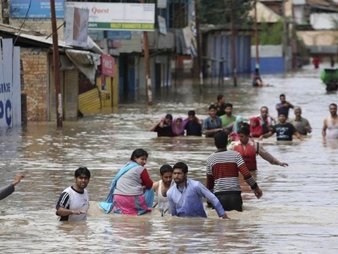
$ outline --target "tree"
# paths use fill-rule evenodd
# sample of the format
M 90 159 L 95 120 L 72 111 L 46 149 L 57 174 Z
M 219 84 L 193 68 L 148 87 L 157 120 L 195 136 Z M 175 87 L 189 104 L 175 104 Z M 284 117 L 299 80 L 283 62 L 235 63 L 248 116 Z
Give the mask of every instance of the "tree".
M 248 16 L 248 13 L 253 7 L 254 0 L 227 0 L 219 1 L 201 0 L 201 8 L 200 12 L 201 18 L 201 23 L 207 24 L 222 25 L 227 24 L 231 22 L 231 14 L 235 17 L 237 24 L 246 24 L 252 21 L 250 19 Z

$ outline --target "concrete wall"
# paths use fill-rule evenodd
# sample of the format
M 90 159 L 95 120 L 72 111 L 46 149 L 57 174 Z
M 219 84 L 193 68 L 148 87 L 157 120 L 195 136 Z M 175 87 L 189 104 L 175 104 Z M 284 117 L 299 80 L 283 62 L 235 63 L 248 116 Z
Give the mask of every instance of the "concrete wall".
M 334 30 L 337 29 L 336 24 L 338 21 L 338 14 L 336 13 L 312 13 L 310 16 L 310 23 L 312 27 L 316 30 L 325 29 L 330 29 Z
M 307 47 L 308 46 L 321 46 L 328 45 L 326 46 L 333 45 L 337 45 L 338 41 L 338 31 L 331 31 L 323 30 L 321 31 L 299 31 L 297 32 L 297 36 L 301 38 Z
M 284 73 L 285 71 L 285 61 L 283 55 L 283 49 L 282 45 L 266 45 L 262 46 L 259 46 L 259 53 L 260 73 L 263 74 L 269 74 Z M 255 68 L 256 60 L 256 51 L 255 46 L 251 46 L 251 65 L 252 73 Z
M 41 49 L 25 48 L 21 48 L 22 72 L 22 93 L 27 95 L 27 121 L 44 121 L 48 120 L 48 107 L 47 107 L 49 99 L 48 94 L 49 91 L 48 86 L 48 54 L 45 50 Z

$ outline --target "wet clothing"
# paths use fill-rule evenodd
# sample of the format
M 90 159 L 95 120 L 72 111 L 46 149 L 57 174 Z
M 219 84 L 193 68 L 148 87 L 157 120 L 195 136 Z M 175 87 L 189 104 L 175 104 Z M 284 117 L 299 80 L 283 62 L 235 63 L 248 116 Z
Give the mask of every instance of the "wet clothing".
M 249 141 L 248 144 L 244 145 L 239 141 L 238 141 L 234 143 L 233 150 L 236 151 L 241 154 L 244 161 L 247 167 L 250 171 L 253 170 L 257 170 L 257 166 L 256 155 L 258 152 L 258 143 L 252 142 Z
M 184 134 L 186 122 L 181 118 L 177 118 L 173 120 L 172 128 L 173 136 L 183 136 Z M 176 121 L 180 121 L 178 125 L 176 122 Z M 179 119 L 181 120 L 178 120 Z
M 260 115 L 258 117 L 260 122 L 260 126 L 262 126 L 263 135 L 264 134 L 265 134 L 269 132 L 272 126 L 276 124 L 276 122 L 274 118 L 270 116 L 266 116 L 268 117 L 265 119 Z
M 0 200 L 4 199 L 5 198 L 14 192 L 15 189 L 13 184 L 11 184 L 9 185 L 4 187 L 0 189 Z
M 192 121 L 187 120 L 185 127 L 187 137 L 188 136 L 202 136 L 202 126 L 199 122 L 198 120 L 190 120 Z
M 239 141 L 233 142 L 228 146 L 229 150 L 233 150 L 239 152 L 242 156 L 244 160 L 247 167 L 250 171 L 257 170 L 257 162 L 256 157 L 258 153 L 264 160 L 265 160 L 274 165 L 280 165 L 281 163 L 280 161 L 275 158 L 269 153 L 265 150 L 261 144 L 252 140 L 249 140 L 247 144 L 248 145 L 244 145 Z
M 332 120 L 332 117 L 331 116 L 326 119 L 327 127 L 326 133 L 327 131 L 326 137 L 328 138 L 337 139 L 338 137 L 338 123 L 335 124 Z
M 128 170 L 122 175 L 119 178 L 116 183 L 116 186 L 113 192 L 113 207 L 112 209 L 114 213 L 134 215 L 140 215 L 145 213 L 149 211 L 144 194 L 144 185 L 146 189 L 152 189 L 153 182 L 150 178 L 147 169 L 140 165 L 131 161 L 130 164 L 133 164 L 133 167 Z
M 216 196 L 207 189 L 204 185 L 197 181 L 193 180 L 187 179 L 186 185 L 181 191 L 175 183 L 168 191 L 167 194 L 170 208 L 170 212 L 172 216 L 185 217 L 208 217 L 204 209 L 203 200 L 202 198 L 206 198 L 214 207 L 219 217 L 223 216 L 225 212 Z
M 56 209 L 59 209 L 60 207 L 71 210 L 79 210 L 84 211 L 86 212 L 89 208 L 89 198 L 88 193 L 86 189 L 82 192 L 75 190 L 72 186 L 65 189 L 60 196 L 58 201 L 56 205 Z M 82 214 L 78 215 L 61 216 L 59 221 L 80 221 L 88 219 L 86 214 Z
M 221 117 L 216 116 L 215 120 L 210 117 L 206 118 L 203 122 L 203 131 L 206 130 L 210 130 L 215 129 L 222 128 L 222 122 L 220 118 Z M 213 137 L 215 133 L 211 134 L 206 134 L 206 137 Z
M 287 118 L 288 118 L 289 110 L 291 108 L 293 108 L 293 106 L 289 104 L 283 103 L 278 103 L 276 106 L 277 111 L 278 113 L 278 117 L 281 113 L 282 114 Z
M 292 141 L 293 139 L 293 135 L 296 131 L 295 127 L 290 123 L 286 122 L 288 123 L 281 124 L 279 123 L 272 127 L 272 132 L 277 134 L 276 135 L 277 141 Z
M 232 115 L 230 117 L 226 115 L 221 116 L 220 118 L 222 122 L 222 127 L 228 128 L 231 127 L 232 124 L 234 124 L 236 120 L 236 116 Z
M 298 120 L 294 119 L 289 122 L 294 126 L 298 133 L 300 133 L 302 135 L 307 135 L 309 128 L 311 131 L 311 127 L 309 121 L 305 118 L 301 117 L 300 120 Z
M 207 188 L 213 192 L 217 196 L 224 196 L 223 201 L 227 199 L 225 196 L 232 195 L 232 199 L 235 193 L 237 198 L 235 204 L 242 204 L 240 181 L 239 183 L 239 172 L 243 175 L 244 179 L 251 188 L 254 189 L 257 187 L 257 183 L 250 173 L 242 157 L 238 152 L 234 151 L 227 151 L 218 151 L 210 155 L 207 160 Z M 226 203 L 222 203 L 223 207 L 225 210 L 229 209 Z M 241 207 L 237 207 L 235 210 L 242 211 Z
M 258 117 L 254 117 L 250 119 L 250 136 L 253 137 L 261 137 L 259 136 L 263 135 L 263 127 L 260 123 L 260 118 Z
M 243 207 L 243 200 L 242 202 L 241 192 L 235 191 L 224 191 L 226 192 L 221 192 L 215 193 L 215 195 L 219 200 L 222 205 L 225 211 L 230 211 L 234 210 L 242 212 L 241 211 L 243 210 L 242 205 Z
M 157 132 L 157 136 L 160 137 L 170 137 L 174 136 L 174 134 L 172 130 L 172 126 L 170 125 L 165 125 L 162 127 L 161 128 L 159 124 L 154 128 L 154 130 L 152 131 Z
M 227 104 L 223 103 L 220 105 L 216 102 L 215 104 L 217 111 L 216 115 L 219 116 L 221 116 L 225 114 L 225 105 Z
M 141 215 L 151 211 L 151 208 L 148 208 L 145 198 L 144 194 L 138 195 L 129 196 L 127 195 L 121 195 L 115 194 L 114 197 L 114 203 L 113 212 L 117 214 L 136 215 Z
M 167 195 L 165 196 L 163 196 L 162 189 L 163 182 L 164 181 L 160 180 L 157 192 L 157 197 L 158 207 L 162 215 L 163 215 L 169 211 L 169 203 Z M 174 185 L 174 181 L 172 181 L 171 186 Z

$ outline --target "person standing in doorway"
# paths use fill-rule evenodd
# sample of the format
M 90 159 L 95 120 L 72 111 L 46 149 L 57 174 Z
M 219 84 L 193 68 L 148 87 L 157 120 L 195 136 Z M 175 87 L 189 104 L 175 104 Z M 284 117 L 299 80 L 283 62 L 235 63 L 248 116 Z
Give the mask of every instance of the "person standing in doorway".
M 324 121 L 322 131 L 322 136 L 331 139 L 338 139 L 338 120 L 337 109 L 337 105 L 336 103 L 331 103 L 329 106 L 329 110 L 330 114 L 331 115 L 324 119 Z
M 89 197 L 86 188 L 89 182 L 91 174 L 89 170 L 85 167 L 80 167 L 74 172 L 75 184 L 67 188 L 63 191 L 58 200 L 56 206 L 56 215 L 60 216 L 60 221 L 81 221 L 87 219 L 87 212 L 89 208 Z

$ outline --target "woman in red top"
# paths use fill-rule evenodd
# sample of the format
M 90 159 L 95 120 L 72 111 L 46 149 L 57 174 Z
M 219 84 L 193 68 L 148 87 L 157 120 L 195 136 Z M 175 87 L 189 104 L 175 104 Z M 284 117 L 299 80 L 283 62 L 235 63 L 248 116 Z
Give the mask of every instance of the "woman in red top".
M 260 121 L 258 117 L 252 117 L 250 120 L 250 133 L 251 137 L 257 138 L 261 136 L 262 134 L 263 136 L 263 128 L 260 124 Z

